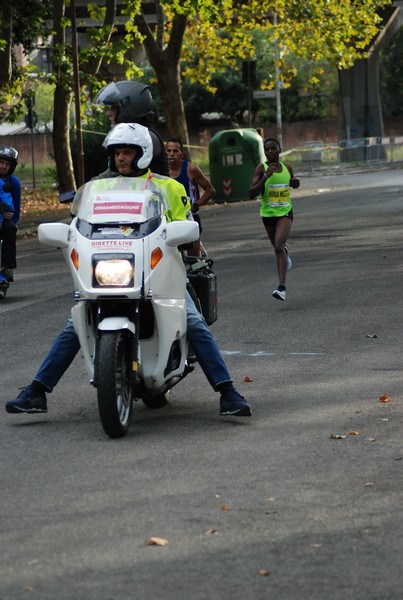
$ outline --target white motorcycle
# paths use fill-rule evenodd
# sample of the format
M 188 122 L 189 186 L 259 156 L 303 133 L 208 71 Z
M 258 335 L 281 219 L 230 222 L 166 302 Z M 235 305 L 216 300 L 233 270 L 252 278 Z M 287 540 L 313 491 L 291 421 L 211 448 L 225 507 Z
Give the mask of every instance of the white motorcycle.
M 187 363 L 186 270 L 177 246 L 195 241 L 199 235 L 198 224 L 192 221 L 168 221 L 169 208 L 160 189 L 147 189 L 147 179 L 119 177 L 92 181 L 86 184 L 74 200 L 72 207 L 73 220 L 70 225 L 59 223 L 41 224 L 38 229 L 39 242 L 62 249 L 74 281 L 76 305 L 71 309 L 74 327 L 78 336 L 91 382 L 96 387 L 100 419 L 105 432 L 112 438 L 120 437 L 128 433 L 134 399 L 141 399 L 149 407 L 160 407 L 166 403 L 166 393 L 192 369 Z

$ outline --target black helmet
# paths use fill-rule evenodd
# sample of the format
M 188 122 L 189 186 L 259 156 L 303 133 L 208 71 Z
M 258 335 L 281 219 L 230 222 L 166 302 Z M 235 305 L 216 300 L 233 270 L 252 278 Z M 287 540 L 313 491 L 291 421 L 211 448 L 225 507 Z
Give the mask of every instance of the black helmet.
M 0 159 L 6 160 L 10 162 L 11 164 L 10 169 L 8 174 L 11 175 L 14 171 L 18 163 L 18 151 L 14 148 L 10 146 L 0 146 Z
M 116 123 L 128 123 L 137 122 L 142 119 L 152 116 L 153 112 L 153 99 L 147 85 L 138 82 L 125 80 L 125 81 L 112 82 L 103 87 L 98 93 L 94 100 L 94 104 L 114 105 L 118 105 L 118 111 L 115 119 Z

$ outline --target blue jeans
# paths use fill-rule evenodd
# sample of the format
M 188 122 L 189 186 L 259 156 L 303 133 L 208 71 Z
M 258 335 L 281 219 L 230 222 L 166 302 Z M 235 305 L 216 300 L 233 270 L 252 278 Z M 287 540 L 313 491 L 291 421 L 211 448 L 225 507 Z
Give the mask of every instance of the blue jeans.
M 216 390 L 218 385 L 225 382 L 232 382 L 232 379 L 204 317 L 199 313 L 190 295 L 186 291 L 187 323 L 187 333 L 188 339 L 199 363 L 211 386 Z M 63 330 L 56 339 L 33 380 L 40 382 L 48 392 L 51 392 L 74 359 L 80 348 L 80 343 L 72 322 L 73 318 L 69 317 Z

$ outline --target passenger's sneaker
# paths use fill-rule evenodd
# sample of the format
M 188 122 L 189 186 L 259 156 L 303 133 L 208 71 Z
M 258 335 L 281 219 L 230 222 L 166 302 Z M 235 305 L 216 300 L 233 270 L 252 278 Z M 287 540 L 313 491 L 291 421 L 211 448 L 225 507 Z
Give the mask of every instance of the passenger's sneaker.
M 44 392 L 37 391 L 32 388 L 32 385 L 29 385 L 22 389 L 22 390 L 15 400 L 9 401 L 5 405 L 7 413 L 47 413 L 47 403 L 46 396 Z
M 291 270 L 292 266 L 292 262 L 290 256 L 289 258 L 289 253 L 288 246 L 289 245 L 285 244 L 284 249 L 285 249 L 287 265 L 286 264 L 286 269 L 287 271 Z
M 220 402 L 220 416 L 251 416 L 252 413 L 251 408 L 243 396 L 242 396 L 233 388 L 225 391 L 221 393 Z
M 282 301 L 285 301 L 286 299 L 286 292 L 287 291 L 283 290 L 275 289 L 272 294 L 273 298 L 278 299 Z
M 9 284 L 6 278 L 0 273 L 0 298 L 4 298 L 6 296 L 9 285 Z
M 1 270 L 2 275 L 6 278 L 8 282 L 14 282 L 13 271 L 13 269 L 10 269 L 6 267 L 3 267 Z

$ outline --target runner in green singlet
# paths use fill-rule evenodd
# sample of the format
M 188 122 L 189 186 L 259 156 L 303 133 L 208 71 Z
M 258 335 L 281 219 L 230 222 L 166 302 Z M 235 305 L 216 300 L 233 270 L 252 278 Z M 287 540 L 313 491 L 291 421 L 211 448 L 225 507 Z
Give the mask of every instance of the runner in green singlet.
M 292 264 L 288 252 L 287 240 L 289 235 L 293 219 L 293 215 L 290 188 L 299 188 L 300 182 L 294 175 L 292 168 L 280 161 L 281 148 L 277 139 L 267 138 L 264 142 L 264 149 L 267 161 L 258 165 L 255 170 L 249 190 L 249 197 L 254 198 L 261 193 L 262 199 L 260 213 L 264 225 L 276 255 L 279 284 L 272 294 L 273 298 L 285 301 L 286 297 L 286 271 L 290 269 Z

